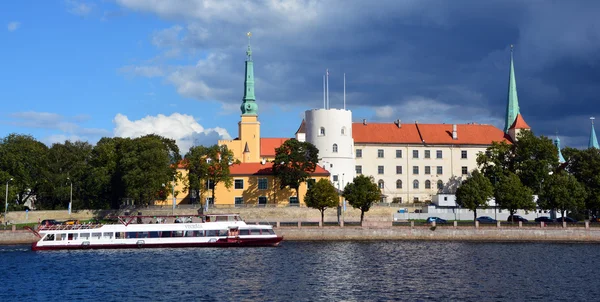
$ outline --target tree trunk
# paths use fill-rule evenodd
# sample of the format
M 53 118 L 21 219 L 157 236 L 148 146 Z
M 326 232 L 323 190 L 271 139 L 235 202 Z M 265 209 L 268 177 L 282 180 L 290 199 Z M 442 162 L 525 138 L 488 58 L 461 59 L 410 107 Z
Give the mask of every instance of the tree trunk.
M 474 221 L 476 221 L 477 217 L 477 210 L 475 209 L 473 210 L 474 214 Z
M 565 220 L 565 210 L 563 209 L 561 209 L 561 218 L 564 223 Z
M 360 222 L 361 226 L 362 226 L 364 215 L 364 210 L 361 209 L 361 213 Z
M 321 213 L 321 224 L 323 227 L 324 223 L 324 213 L 325 209 L 323 208 L 324 209 L 320 209 Z
M 512 210 L 509 210 L 510 215 L 511 219 L 511 223 L 514 223 L 514 210 L 510 209 Z
M 216 186 L 216 182 L 213 182 L 212 190 L 213 206 L 216 204 L 215 190 Z

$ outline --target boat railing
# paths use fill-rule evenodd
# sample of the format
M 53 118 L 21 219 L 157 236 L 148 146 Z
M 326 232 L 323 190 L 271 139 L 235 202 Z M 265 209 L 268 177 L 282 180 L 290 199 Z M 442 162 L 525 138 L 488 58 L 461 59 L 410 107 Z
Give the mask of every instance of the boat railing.
M 52 230 L 73 230 L 90 229 L 94 229 L 99 228 L 103 226 L 103 224 L 77 224 L 73 225 L 56 225 L 40 226 L 37 231 Z

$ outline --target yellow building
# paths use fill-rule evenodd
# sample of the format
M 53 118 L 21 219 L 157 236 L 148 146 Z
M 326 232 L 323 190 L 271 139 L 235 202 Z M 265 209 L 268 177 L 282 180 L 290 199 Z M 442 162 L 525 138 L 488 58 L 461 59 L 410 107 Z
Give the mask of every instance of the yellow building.
M 250 45 L 248 45 L 245 67 L 244 96 L 240 109 L 242 113 L 238 127 L 238 137 L 232 140 L 220 140 L 217 144 L 227 146 L 241 163 L 230 166 L 230 174 L 233 179 L 233 186 L 229 189 L 222 183 L 218 183 L 215 189 L 216 200 L 212 195 L 211 185 L 207 184 L 199 197 L 193 196 L 186 192 L 182 181 L 178 181 L 175 187 L 176 204 L 183 204 L 190 203 L 195 200 L 218 205 L 271 205 L 282 206 L 303 204 L 303 198 L 307 190 L 307 183 L 301 183 L 297 198 L 295 191 L 288 188 L 281 189 L 272 172 L 272 161 L 275 157 L 275 149 L 285 142 L 288 138 L 261 138 L 260 131 L 260 123 L 258 119 L 258 106 L 255 99 L 254 90 L 254 79 L 252 55 Z M 322 178 L 329 178 L 329 172 L 318 165 L 316 169 L 311 175 L 309 184 Z M 166 201 L 157 201 L 155 205 L 171 205 L 174 197 L 170 193 Z M 177 170 L 181 175 L 181 179 L 187 178 L 187 170 L 181 167 Z

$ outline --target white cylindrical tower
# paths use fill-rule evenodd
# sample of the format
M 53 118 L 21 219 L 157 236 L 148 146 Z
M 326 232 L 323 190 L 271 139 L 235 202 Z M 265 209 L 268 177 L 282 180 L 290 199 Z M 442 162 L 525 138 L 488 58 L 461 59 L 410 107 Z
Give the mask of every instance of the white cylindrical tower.
M 342 191 L 345 185 L 353 180 L 355 176 L 355 166 L 354 143 L 352 135 L 352 114 L 350 110 L 338 109 L 314 109 L 305 111 L 306 133 L 306 141 L 311 143 L 317 147 L 319 151 L 319 165 L 323 167 L 331 173 L 331 182 Z

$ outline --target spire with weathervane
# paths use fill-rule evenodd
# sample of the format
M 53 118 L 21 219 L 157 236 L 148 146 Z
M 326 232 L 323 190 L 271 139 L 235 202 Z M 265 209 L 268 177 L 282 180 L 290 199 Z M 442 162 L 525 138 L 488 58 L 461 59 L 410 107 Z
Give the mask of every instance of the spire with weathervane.
M 519 108 L 517 91 L 513 60 L 513 45 L 511 45 L 510 65 L 509 80 L 508 95 L 506 115 L 504 131 L 507 134 L 510 127 L 514 122 L 516 118 L 519 113 Z
M 591 131 L 589 141 L 588 148 L 593 148 L 600 149 L 596 135 L 594 127 L 594 121 L 595 117 L 590 117 L 591 123 Z
M 558 156 L 560 165 L 561 164 L 565 163 L 565 160 L 563 156 L 561 151 L 560 140 L 557 133 L 555 138 L 554 143 L 558 150 Z
M 252 51 L 250 45 L 251 32 L 247 32 L 248 40 L 248 45 L 246 53 L 247 57 L 245 63 L 245 70 L 244 93 L 243 102 L 241 106 L 242 115 L 257 115 L 258 107 L 255 96 L 254 91 L 254 77 L 252 55 Z

